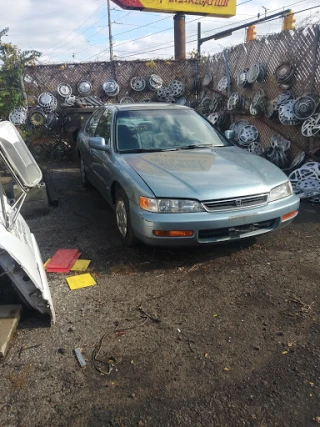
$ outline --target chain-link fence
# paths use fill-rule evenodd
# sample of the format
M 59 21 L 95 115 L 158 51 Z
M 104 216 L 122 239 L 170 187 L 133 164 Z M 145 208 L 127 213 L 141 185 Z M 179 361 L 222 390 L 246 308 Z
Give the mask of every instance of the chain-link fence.
M 27 68 L 25 80 L 30 103 L 36 103 L 40 93 L 48 91 L 56 94 L 58 85 L 64 83 L 70 84 L 74 95 L 80 96 L 77 90 L 78 86 L 82 81 L 86 81 L 90 82 L 92 87 L 91 94 L 99 97 L 102 101 L 114 103 L 119 102 L 126 97 L 130 97 L 136 102 L 140 102 L 149 99 L 153 101 L 157 101 L 157 94 L 146 85 L 144 91 L 136 91 L 132 89 L 130 83 L 133 78 L 138 76 L 147 81 L 152 74 L 159 75 L 163 81 L 163 86 L 168 86 L 174 79 L 183 82 L 185 86 L 185 96 L 190 100 L 194 99 L 194 83 L 196 62 L 194 60 L 180 61 L 169 61 L 158 60 L 154 61 L 121 61 L 94 63 L 70 64 L 43 65 Z M 103 89 L 103 83 L 108 80 L 116 80 L 120 88 L 119 93 L 114 97 L 107 96 Z
M 280 88 L 275 76 L 275 71 L 280 64 L 287 62 L 293 65 L 295 69 L 293 84 L 290 90 L 296 99 L 304 94 L 319 94 L 320 66 L 318 59 L 318 41 L 315 34 L 315 25 L 295 31 L 286 31 L 264 37 L 258 40 L 245 43 L 232 48 L 228 52 L 228 60 L 231 82 L 231 91 L 236 92 L 251 100 L 257 90 L 263 89 L 268 99 L 273 100 L 284 90 Z M 248 111 L 240 115 L 236 111 L 233 117 L 234 120 L 246 119 L 259 130 L 261 143 L 265 147 L 269 144 L 271 135 L 280 134 L 292 142 L 291 156 L 295 155 L 302 150 L 312 151 L 320 147 L 320 143 L 318 139 L 303 137 L 301 131 L 301 123 L 295 126 L 282 125 L 278 120 L 270 120 L 260 116 L 252 116 Z M 237 81 L 240 72 L 257 63 L 262 63 L 266 68 L 266 78 L 261 82 L 257 82 L 245 88 L 238 86 Z M 217 89 L 217 84 L 226 74 L 226 62 L 224 54 L 220 53 L 209 58 L 206 64 L 202 66 L 200 70 L 208 69 L 214 76 L 214 89 Z M 208 90 L 201 96 L 211 96 L 213 91 Z M 224 107 L 226 108 L 226 101 Z
M 223 52 L 208 58 L 201 58 L 199 65 L 195 60 L 177 61 L 166 61 L 162 60 L 146 61 L 122 61 L 70 64 L 42 65 L 27 68 L 25 78 L 28 97 L 31 104 L 36 104 L 39 95 L 44 92 L 50 92 L 57 96 L 57 88 L 59 84 L 70 84 L 74 95 L 78 96 L 77 89 L 81 81 L 91 82 L 92 90 L 91 94 L 96 96 L 104 102 L 121 102 L 124 98 L 131 97 L 135 103 L 148 100 L 158 101 L 157 93 L 147 86 L 143 91 L 133 90 L 130 84 L 132 78 L 138 76 L 148 81 L 151 74 L 157 74 L 162 78 L 164 86 L 168 86 L 174 79 L 183 83 L 185 87 L 184 96 L 189 104 L 196 106 L 205 98 L 214 98 L 218 90 L 218 83 L 222 77 L 226 75 L 226 59 Z M 307 93 L 319 93 L 320 67 L 318 59 L 318 44 L 315 33 L 315 26 L 311 26 L 304 29 L 283 32 L 264 37 L 258 40 L 241 44 L 227 51 L 228 63 L 231 80 L 231 91 L 236 92 L 250 100 L 258 89 L 263 89 L 269 101 L 275 99 L 282 91 L 274 75 L 276 69 L 281 63 L 288 62 L 295 67 L 294 81 L 291 89 L 295 98 Z M 269 120 L 262 116 L 251 116 L 248 110 L 240 113 L 236 110 L 231 117 L 232 122 L 244 118 L 259 129 L 260 141 L 264 147 L 268 146 L 271 135 L 280 134 L 292 142 L 290 158 L 302 151 L 320 148 L 319 139 L 303 137 L 301 133 L 301 124 L 294 126 L 283 125 L 276 120 Z M 263 63 L 267 70 L 266 77 L 260 82 L 256 82 L 248 87 L 244 88 L 237 85 L 238 76 L 240 71 L 247 68 L 256 63 Z M 48 152 L 52 146 L 55 151 L 61 143 L 63 153 L 73 141 L 67 142 L 62 134 L 52 137 L 48 135 L 41 141 L 48 146 Z M 116 80 L 120 88 L 118 95 L 114 97 L 107 96 L 103 89 L 103 82 L 111 79 Z M 209 73 L 213 75 L 213 84 L 201 88 L 201 82 L 204 75 Z M 227 91 L 222 93 L 224 101 L 220 107 L 226 111 L 227 99 Z

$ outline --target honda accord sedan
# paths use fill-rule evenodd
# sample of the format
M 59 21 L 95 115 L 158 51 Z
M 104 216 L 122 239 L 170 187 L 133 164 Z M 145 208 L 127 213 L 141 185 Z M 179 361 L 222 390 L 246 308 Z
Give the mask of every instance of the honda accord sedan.
M 280 169 L 268 161 L 234 145 L 232 141 L 217 131 L 212 124 L 189 107 L 160 103 L 104 105 L 94 112 L 83 129 L 78 133 L 77 146 L 80 157 L 81 178 L 84 186 L 93 185 L 113 207 L 120 237 L 125 245 L 131 246 L 140 241 L 154 246 L 197 245 L 228 241 L 260 235 L 289 224 L 298 213 L 299 199 L 293 192 L 287 177 Z

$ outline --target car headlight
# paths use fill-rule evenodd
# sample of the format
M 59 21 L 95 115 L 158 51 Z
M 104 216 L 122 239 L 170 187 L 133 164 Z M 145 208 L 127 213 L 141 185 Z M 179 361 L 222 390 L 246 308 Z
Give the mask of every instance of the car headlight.
M 170 199 L 160 199 L 148 198 L 140 196 L 140 207 L 147 211 L 161 213 L 183 213 L 200 212 L 205 210 L 201 204 L 197 201 L 192 200 Z
M 271 190 L 269 196 L 269 202 L 275 201 L 289 196 L 292 194 L 292 186 L 290 182 L 289 181 L 276 187 Z

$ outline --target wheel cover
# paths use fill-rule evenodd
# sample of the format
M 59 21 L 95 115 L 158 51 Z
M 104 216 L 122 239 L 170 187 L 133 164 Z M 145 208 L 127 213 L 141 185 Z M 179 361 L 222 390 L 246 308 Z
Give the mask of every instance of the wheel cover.
M 126 209 L 123 199 L 122 201 L 121 199 L 117 201 L 116 208 L 116 219 L 118 228 L 123 238 L 125 238 L 127 234 L 128 225 L 128 221 Z

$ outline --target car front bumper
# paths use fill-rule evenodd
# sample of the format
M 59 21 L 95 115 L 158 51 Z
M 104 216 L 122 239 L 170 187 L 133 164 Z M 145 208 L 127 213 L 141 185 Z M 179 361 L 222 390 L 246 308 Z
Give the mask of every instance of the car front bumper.
M 130 211 L 133 230 L 138 239 L 146 244 L 154 246 L 190 246 L 230 241 L 260 235 L 284 226 L 290 224 L 299 211 L 300 200 L 296 195 L 292 195 L 286 198 L 273 202 L 261 207 L 239 210 L 219 212 L 206 212 L 174 214 L 154 213 L 142 210 L 139 206 L 130 201 Z M 194 234 L 190 237 L 159 237 L 154 235 L 154 230 L 192 230 Z M 286 220 L 281 219 L 283 216 L 296 211 L 293 216 Z

